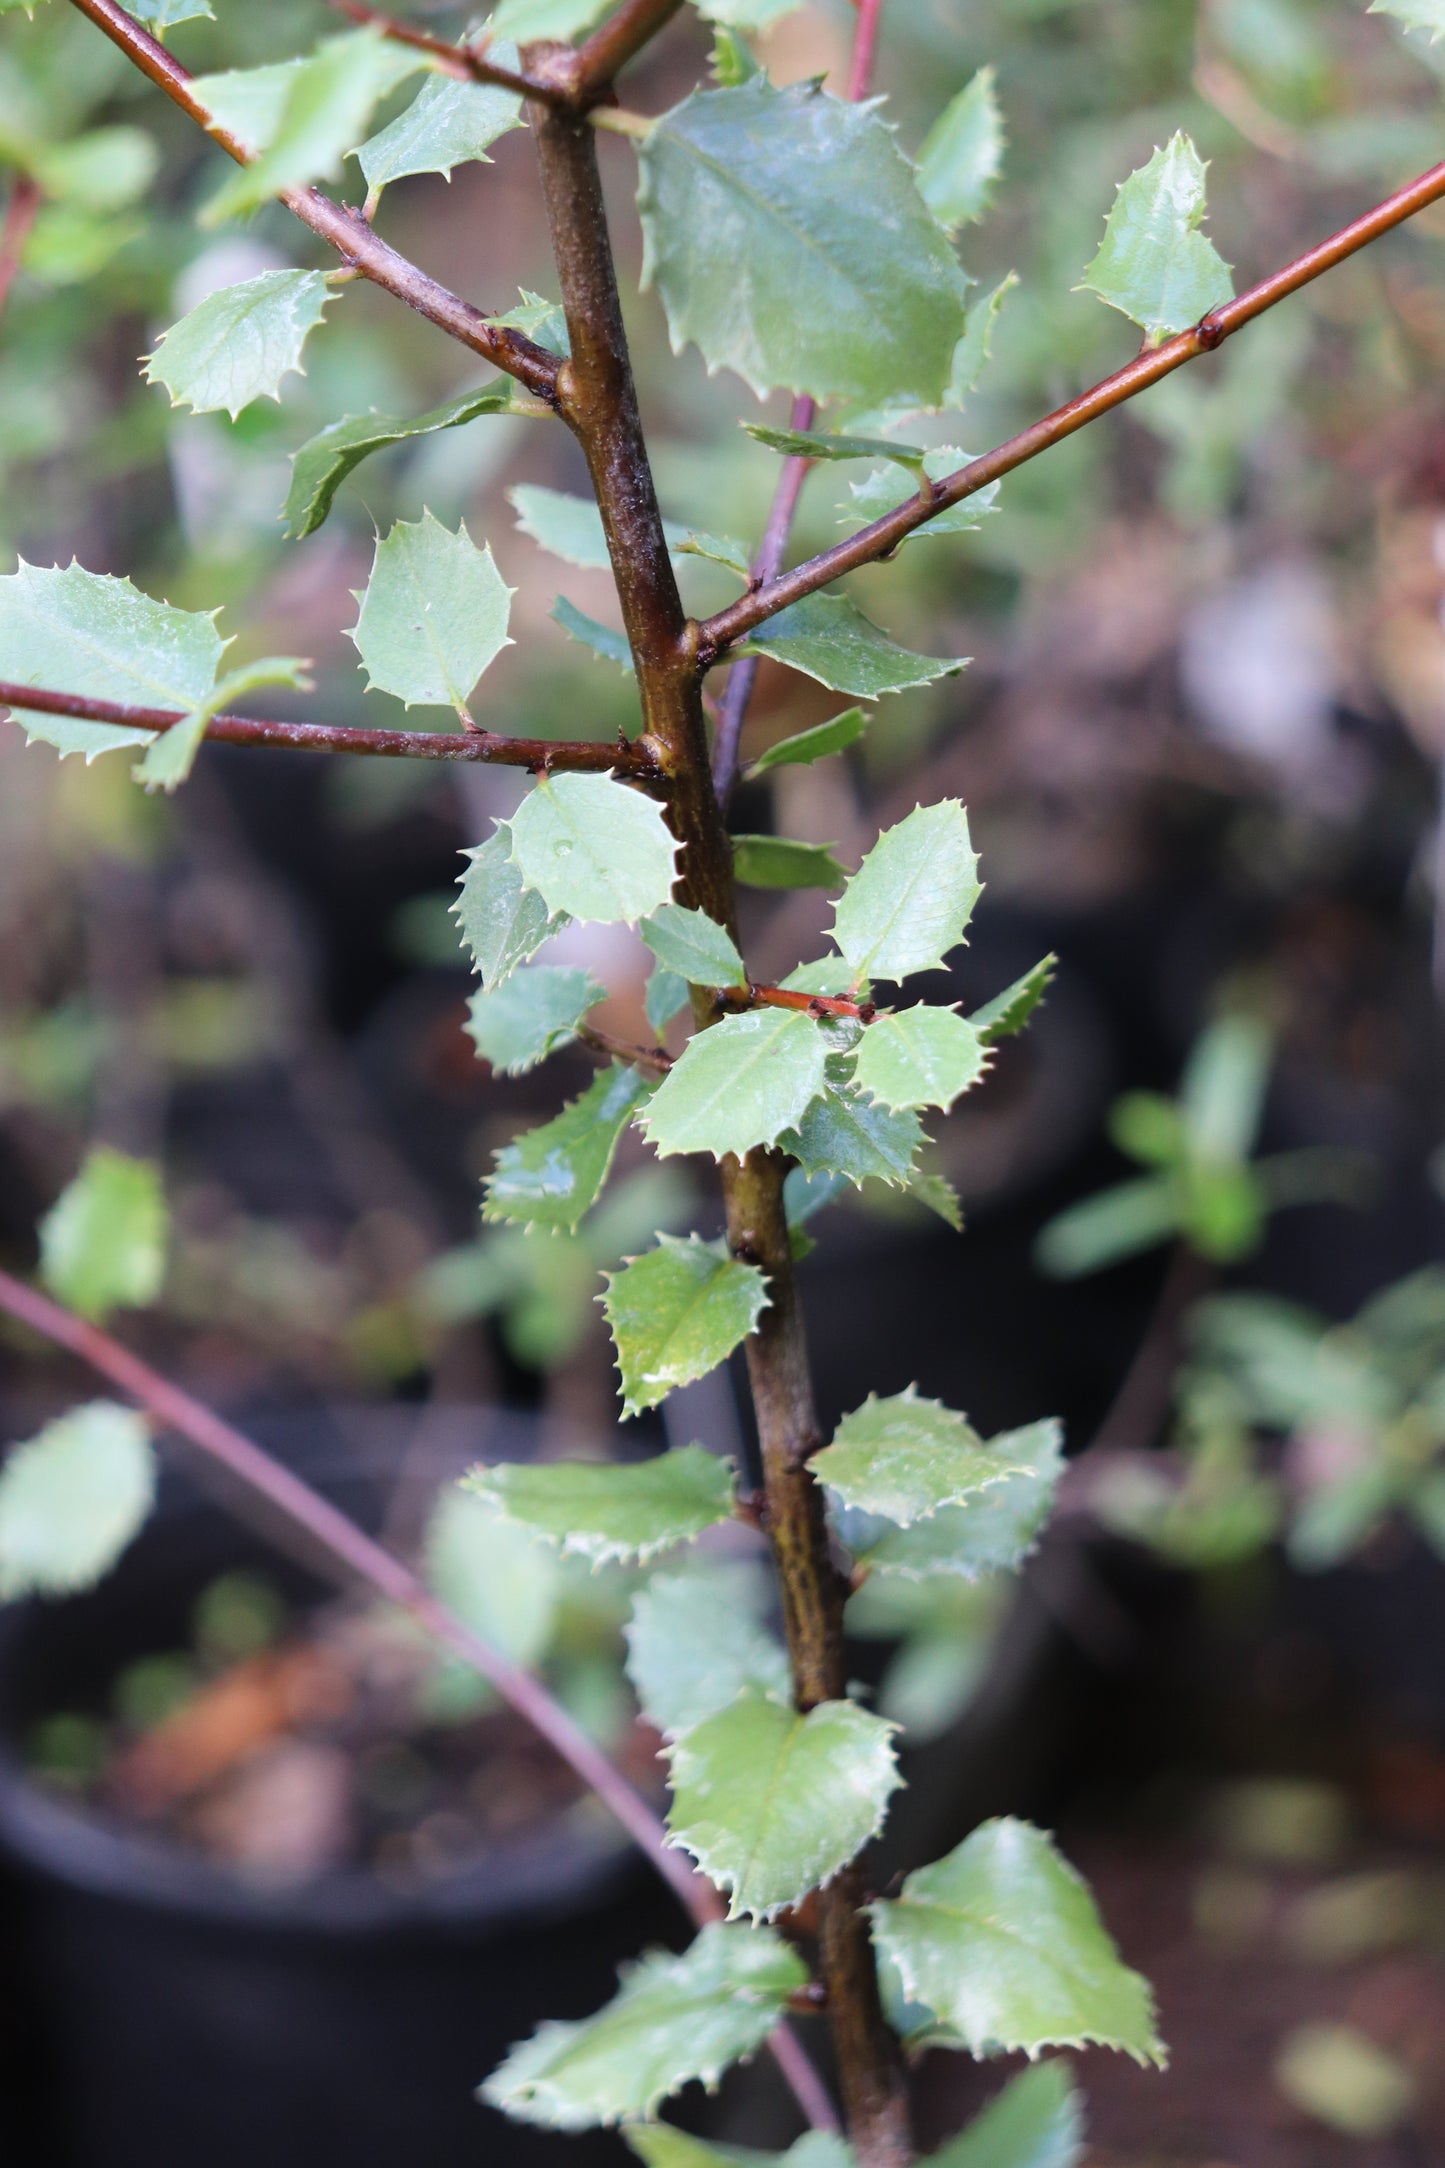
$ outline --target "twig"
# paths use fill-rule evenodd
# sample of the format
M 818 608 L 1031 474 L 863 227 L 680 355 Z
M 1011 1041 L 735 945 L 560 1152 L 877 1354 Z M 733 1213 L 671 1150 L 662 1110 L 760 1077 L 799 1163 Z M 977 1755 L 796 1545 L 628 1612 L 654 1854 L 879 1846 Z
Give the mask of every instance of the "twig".
M 855 0 L 858 18 L 852 48 L 846 94 L 848 101 L 859 102 L 867 96 L 870 88 L 883 0 Z
M 1241 296 L 1208 313 L 1198 324 L 1135 359 L 1000 446 L 937 482 L 928 502 L 917 496 L 845 540 L 749 593 L 700 625 L 699 654 L 704 667 L 715 663 L 734 642 L 783 609 L 826 586 L 844 574 L 889 555 L 907 536 L 942 511 L 1004 476 L 1202 354 L 1213 350 L 1255 318 L 1445 195 L 1445 165 L 1441 163 Z
M 624 0 L 624 4 L 578 48 L 571 77 L 573 96 L 583 103 L 604 93 L 622 68 L 644 48 L 666 25 L 678 11 L 682 0 Z
M 506 736 L 478 729 L 457 733 L 377 729 L 254 718 L 225 713 L 212 719 L 205 734 L 208 741 L 247 746 L 327 753 L 480 762 L 524 768 L 617 773 L 656 783 L 663 778 L 651 750 L 641 741 L 561 741 Z M 185 719 L 179 711 L 153 709 L 0 680 L 0 707 L 36 711 L 164 732 Z
M 726 1009 L 743 1009 L 755 1006 L 775 1006 L 800 1011 L 816 1016 L 829 1016 L 856 1019 L 865 1024 L 872 1022 L 878 1012 L 875 1004 L 842 997 L 830 997 L 766 984 L 750 983 L 746 988 L 728 988 L 719 990 L 719 1002 Z
M 576 1028 L 576 1039 L 594 1051 L 610 1059 L 620 1059 L 635 1066 L 649 1069 L 659 1075 L 665 1074 L 673 1065 L 671 1059 L 662 1048 L 647 1049 L 633 1045 L 609 1033 L 584 1023 Z
M 511 90 L 523 97 L 551 98 L 558 95 L 549 85 L 529 75 L 492 62 L 470 44 L 456 42 L 433 35 L 358 0 L 326 0 L 333 9 L 357 24 L 379 28 L 388 39 L 421 50 L 435 58 L 442 73 Z
M 736 780 L 742 730 L 752 697 L 760 659 L 751 655 L 733 665 L 718 709 L 713 756 L 714 790 L 725 812 Z M 760 550 L 751 568 L 751 586 L 764 587 L 780 574 L 803 482 L 813 462 L 800 454 L 784 459 Z M 788 427 L 803 434 L 811 430 L 817 409 L 813 398 L 802 394 L 793 401 Z
M 0 232 L 0 315 L 4 310 L 32 227 L 40 207 L 41 193 L 37 184 L 29 175 L 18 175 L 13 183 Z

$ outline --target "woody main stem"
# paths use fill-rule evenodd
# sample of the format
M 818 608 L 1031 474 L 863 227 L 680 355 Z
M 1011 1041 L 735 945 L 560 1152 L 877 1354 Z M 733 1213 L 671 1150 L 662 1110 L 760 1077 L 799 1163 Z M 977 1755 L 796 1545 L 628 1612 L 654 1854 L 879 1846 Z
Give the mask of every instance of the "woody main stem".
M 576 115 L 536 104 L 530 114 L 573 354 L 558 375 L 557 404 L 587 456 L 637 670 L 645 728 L 669 781 L 669 818 L 681 845 L 683 899 L 728 927 L 736 926 L 730 848 L 709 769 L 695 631 L 686 620 L 667 549 L 627 352 L 592 129 Z M 847 1695 L 842 1616 L 846 1589 L 830 1557 L 821 1493 L 808 1471 L 808 1457 L 821 1444 L 783 1203 L 785 1160 L 776 1152 L 760 1150 L 722 1164 L 730 1247 L 768 1276 L 770 1306 L 746 1346 L 765 1475 L 767 1528 L 778 1570 L 797 1703 L 802 1710 Z M 837 1878 L 818 1897 L 822 1970 L 850 2140 L 861 2168 L 907 2168 L 913 2157 L 898 2049 L 883 2019 L 856 1867 Z M 714 1013 L 711 995 L 696 995 L 699 1027 Z

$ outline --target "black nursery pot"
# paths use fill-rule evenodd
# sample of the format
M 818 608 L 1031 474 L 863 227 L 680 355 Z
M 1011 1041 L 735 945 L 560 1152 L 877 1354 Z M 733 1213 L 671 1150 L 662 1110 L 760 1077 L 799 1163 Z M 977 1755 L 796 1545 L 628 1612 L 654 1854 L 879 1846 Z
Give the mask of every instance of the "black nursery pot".
M 544 2018 L 586 2015 L 613 1992 L 618 1960 L 679 1931 L 675 1905 L 600 1810 L 583 1808 L 492 1848 L 479 1861 L 415 1888 L 396 1888 L 361 1870 L 338 1871 L 297 1886 L 258 1886 L 168 1841 L 136 1834 L 39 1789 L 24 1772 L 20 1746 L 34 1720 L 58 1707 L 95 1705 L 120 1663 L 175 1642 L 197 1593 L 218 1571 L 264 1564 L 299 1599 L 322 1588 L 194 1492 L 168 1500 L 113 1575 L 81 1598 L 0 1611 L 0 2058 L 0 2149 L 8 2168 L 313 2168 L 333 2161 L 351 2168 L 477 2168 L 480 2163 L 619 2165 L 632 2158 L 610 2134 L 566 2137 L 509 2124 L 473 2098 L 479 2080 Z M 352 1476 L 325 1486 L 351 1511 L 365 1512 L 369 1487 Z

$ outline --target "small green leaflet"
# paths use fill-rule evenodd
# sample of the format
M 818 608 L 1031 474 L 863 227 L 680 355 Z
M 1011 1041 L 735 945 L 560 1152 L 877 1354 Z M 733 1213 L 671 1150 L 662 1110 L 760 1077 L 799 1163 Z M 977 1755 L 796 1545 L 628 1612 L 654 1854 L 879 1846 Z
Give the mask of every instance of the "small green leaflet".
M 29 169 L 45 196 L 79 210 L 105 214 L 132 203 L 145 193 L 155 175 L 160 153 L 154 139 L 142 130 L 120 125 L 93 129 L 67 142 L 50 144 L 21 143 L 6 133 L 5 158 Z
M 958 1504 L 1020 1472 L 1020 1465 L 984 1444 L 963 1416 L 932 1400 L 920 1398 L 912 1385 L 903 1393 L 881 1400 L 875 1395 L 842 1420 L 831 1444 L 810 1460 L 810 1471 L 846 1504 L 904 1526 L 933 1516 L 941 1507 Z
M 807 844 L 791 839 L 765 835 L 735 835 L 731 838 L 735 878 L 741 885 L 766 889 L 836 888 L 848 879 L 846 870 L 834 856 L 831 846 Z
M 686 1152 L 708 1152 L 716 1159 L 776 1141 L 783 1131 L 795 1127 L 824 1085 L 827 1042 L 816 1022 L 803 1011 L 766 1007 L 726 1017 L 691 1038 L 650 1101 L 641 1125 L 660 1157 Z
M 747 767 L 744 779 L 752 780 L 778 766 L 811 763 L 845 749 L 863 736 L 870 720 L 864 709 L 853 707 L 826 721 L 775 743 Z
M 712 1924 L 704 1928 L 682 1957 L 655 1952 L 622 1972 L 619 1993 L 596 2017 L 578 2022 L 547 2022 L 529 2042 L 517 2047 L 481 2089 L 482 2098 L 517 2119 L 572 2131 L 649 2115 L 691 2079 L 714 2085 L 730 2064 L 756 2050 L 776 2023 L 792 1993 L 805 1984 L 808 1975 L 803 1961 L 773 1929 Z
M 988 1046 L 1024 1029 L 1041 1003 L 1057 970 L 1058 958 L 1052 952 L 1005 990 L 972 1014 L 968 1020 L 978 1037 Z
M 962 330 L 966 282 L 949 245 L 918 193 L 915 175 L 873 105 L 844 103 L 803 82 L 778 91 L 761 74 L 736 87 L 696 92 L 653 126 L 639 147 L 639 202 L 645 241 L 643 283 L 660 291 L 675 352 L 695 340 L 710 370 L 730 366 L 762 397 L 774 389 L 867 401 L 911 393 L 925 406 L 941 398 L 952 353 Z M 695 237 L 706 232 L 709 248 L 699 253 Z
M 197 18 L 214 19 L 214 11 L 207 0 L 132 0 L 130 12 L 139 20 L 158 33 L 185 21 Z
M 923 448 L 898 444 L 894 440 L 782 429 L 746 422 L 740 425 L 754 439 L 783 456 L 834 461 L 849 461 L 861 459 L 886 459 L 916 473 L 922 469 L 926 455 Z
M 660 964 L 655 965 L 649 976 L 644 993 L 644 1007 L 650 1027 L 660 1037 L 673 1018 L 689 1007 L 690 999 L 688 981 Z
M 911 2034 L 966 2047 L 975 2056 L 1093 2043 L 1122 2049 L 1141 2063 L 1163 2064 L 1167 2056 L 1155 2032 L 1152 1996 L 1143 1978 L 1123 1965 L 1084 1882 L 1060 1856 L 1047 1835 L 1021 1820 L 1003 1819 L 986 1823 L 943 1859 L 908 1876 L 900 1898 L 871 1906 L 875 1947 L 895 1968 L 908 2004 L 922 2006 L 926 2022 Z
M 234 420 L 256 398 L 280 399 L 280 380 L 291 371 L 302 372 L 301 353 L 309 333 L 319 324 L 334 293 L 323 272 L 272 269 L 234 286 L 217 289 L 162 335 L 145 366 L 146 380 L 166 386 L 173 407 L 184 404 L 199 412 L 225 409 Z
M 982 1078 L 989 1052 L 972 1025 L 949 1008 L 920 1005 L 880 1017 L 865 1030 L 855 1063 L 854 1076 L 857 1087 L 892 1110 L 936 1106 L 946 1111 L 959 1096 Z
M 553 1553 L 519 1524 L 508 1520 L 489 1503 L 452 1485 L 442 1491 L 428 1523 L 424 1545 L 425 1574 L 430 1589 L 472 1630 L 516 1664 L 530 1668 L 546 1654 L 561 1593 L 559 1567 Z
M 797 10 L 803 0 L 699 0 L 698 11 L 705 19 L 732 30 L 761 31 Z
M 960 2135 L 929 2158 L 925 2168 L 1076 2168 L 1084 2153 L 1083 2103 L 1065 2060 L 1057 2059 L 1028 2066 L 1006 2085 Z
M 373 199 L 392 181 L 420 174 L 442 173 L 449 179 L 455 165 L 478 160 L 486 163 L 489 146 L 509 131 L 523 126 L 520 98 L 499 87 L 436 74 L 428 77 L 412 104 L 389 125 L 354 151 Z
M 572 639 L 586 646 L 603 659 L 612 662 L 629 674 L 634 672 L 630 643 L 623 632 L 604 625 L 580 610 L 567 597 L 558 595 L 550 613 L 554 620 Z
M 570 356 L 570 340 L 564 312 L 560 303 L 536 294 L 525 288 L 518 288 L 522 300 L 511 310 L 493 319 L 499 327 L 519 330 L 532 340 L 564 357 Z
M 340 419 L 305 442 L 293 456 L 291 482 L 283 512 L 288 539 L 299 540 L 316 531 L 326 519 L 341 481 L 365 458 L 396 443 L 462 425 L 485 414 L 505 413 L 512 407 L 512 379 L 498 377 L 485 386 L 463 394 L 412 420 L 372 413 Z
M 641 1563 L 732 1516 L 734 1488 L 731 1465 L 697 1444 L 634 1463 L 510 1463 L 474 1468 L 463 1480 L 465 1488 L 546 1540 L 595 1564 L 632 1559 Z
M 659 804 L 611 776 L 564 773 L 539 779 L 511 821 L 512 855 L 526 886 L 541 895 L 549 910 L 586 922 L 634 922 L 648 917 L 668 901 L 675 876 L 677 847 Z
M 155 1484 L 155 1458 L 144 1419 L 134 1410 L 103 1400 L 77 1408 L 46 1426 L 36 1437 L 11 1449 L 0 1472 L 0 1601 L 32 1594 L 62 1595 L 88 1586 L 107 1572 L 144 1523 L 152 1503 Z
M 855 1186 L 868 1179 L 878 1179 L 895 1186 L 911 1184 L 918 1152 L 925 1140 L 918 1114 L 911 1111 L 895 1113 L 869 1102 L 845 1084 L 834 1082 L 831 1073 L 825 1091 L 814 1101 L 796 1129 L 786 1131 L 779 1141 L 782 1149 L 808 1173 L 836 1173 Z
M 1437 42 L 1445 32 L 1445 0 L 1372 0 L 1367 12 L 1388 14 L 1397 18 L 1407 30 L 1421 30 L 1427 32 L 1431 43 Z
M 944 404 L 947 409 L 958 409 L 975 389 L 992 353 L 992 337 L 998 318 L 1010 292 L 1019 285 L 1018 275 L 1011 270 L 991 291 L 974 302 L 969 309 L 965 332 L 955 351 Z
M 523 1074 L 559 1048 L 572 1042 L 584 1013 L 606 996 L 606 990 L 586 969 L 548 965 L 523 966 L 499 986 L 472 995 L 466 1028 L 480 1055 L 502 1074 Z
M 642 939 L 664 967 L 687 984 L 726 987 L 745 987 L 748 977 L 741 957 L 728 931 L 703 912 L 667 902 L 640 924 Z
M 926 138 L 918 157 L 919 192 L 944 229 L 954 235 L 963 224 L 979 220 L 988 208 L 1001 166 L 1005 144 L 1004 128 L 995 90 L 996 71 L 984 66 L 949 104 Z
M 632 2151 L 646 2164 L 646 2168 L 856 2168 L 856 2157 L 843 2138 L 824 2131 L 809 2131 L 784 2153 L 759 2153 L 750 2149 L 719 2148 L 706 2144 L 665 2123 L 631 2125 L 623 2134 Z
M 612 0 L 502 0 L 486 26 L 493 39 L 508 38 L 518 45 L 541 39 L 571 39 L 591 29 L 608 10 Z
M 626 1628 L 628 1673 L 645 1717 L 667 1738 L 674 1738 L 733 1704 L 742 1693 L 762 1694 L 791 1707 L 791 1675 L 786 1651 L 762 1623 L 769 1598 L 768 1580 L 755 1561 L 693 1558 L 675 1572 L 655 1573 L 635 1595 L 631 1622 Z
M 868 524 L 904 505 L 915 492 L 900 489 L 896 472 L 881 467 L 859 484 L 850 484 L 850 502 L 839 504 L 843 525 Z M 908 534 L 900 547 L 926 538 L 977 531 L 984 517 L 996 510 L 1000 484 L 994 482 L 941 511 Z M 930 480 L 941 481 L 969 464 L 971 455 L 955 446 L 940 446 L 925 453 L 923 470 Z
M 852 974 L 846 960 L 835 953 L 797 965 L 781 982 L 784 989 L 837 998 L 847 996 L 852 982 Z
M 750 632 L 732 651 L 735 656 L 754 655 L 771 658 L 802 672 L 835 691 L 871 699 L 959 673 L 966 665 L 967 658 L 941 659 L 924 656 L 899 646 L 863 615 L 847 597 L 820 592 L 794 604 Z
M 804 1714 L 759 1695 L 747 1695 L 678 1738 L 669 1752 L 673 1800 L 668 1819 L 670 1842 L 689 1853 L 713 1882 L 729 1893 L 729 1918 L 771 1919 L 835 1876 L 880 1829 L 889 1798 L 901 1781 L 892 1744 L 893 1726 L 847 1699 L 821 1703 Z
M 87 1319 L 100 1320 L 116 1307 L 145 1307 L 157 1299 L 164 1276 L 168 1236 L 168 1215 L 159 1171 L 152 1163 L 131 1157 L 104 1145 L 92 1148 L 76 1176 L 59 1197 L 40 1225 L 41 1277 L 52 1294 Z
M 1036 1240 L 1034 1254 L 1040 1269 L 1052 1276 L 1069 1279 L 1096 1271 L 1154 1246 L 1180 1230 L 1183 1200 L 1173 1172 L 1121 1182 L 1065 1208 L 1045 1225 Z
M 462 522 L 455 535 L 426 510 L 418 523 L 398 521 L 376 547 L 372 573 L 352 633 L 372 689 L 390 693 L 410 705 L 450 707 L 466 718 L 466 701 L 482 672 L 509 642 L 507 630 L 512 592 L 498 573 L 489 548 L 477 549 Z
M 92 574 L 74 563 L 65 569 L 32 567 L 22 560 L 16 573 L 0 578 L 0 648 L 11 676 L 22 682 L 109 700 L 188 711 L 203 702 L 214 685 L 225 643 L 215 628 L 214 614 L 181 610 L 142 595 L 127 579 Z M 50 716 L 17 708 L 11 711 L 31 742 L 44 741 L 63 753 L 81 751 L 89 761 L 103 751 L 150 742 L 153 733 L 143 729 Z
M 657 1246 L 607 1276 L 602 1304 L 615 1344 L 625 1415 L 631 1416 L 662 1401 L 670 1391 L 710 1372 L 748 1336 L 769 1304 L 763 1272 L 730 1257 L 724 1244 L 660 1234 Z
M 539 485 L 521 484 L 509 488 L 507 495 L 517 513 L 517 526 L 549 553 L 583 569 L 608 569 L 610 560 L 600 511 L 595 501 Z M 664 534 L 670 550 L 676 550 L 689 539 L 689 530 L 664 520 Z
M 616 1061 L 594 1079 L 588 1090 L 550 1121 L 528 1131 L 497 1152 L 494 1170 L 486 1180 L 483 1219 L 572 1232 L 603 1189 L 621 1134 L 651 1087 L 638 1071 Z
M 1205 168 L 1190 138 L 1181 131 L 1122 183 L 1107 220 L 1103 242 L 1081 283 L 1141 327 L 1150 346 L 1191 326 L 1234 295 L 1230 271 L 1200 227 L 1205 215 Z
M 1015 1567 L 1033 1546 L 1048 1515 L 1063 1466 L 1061 1426 L 1055 1420 L 1045 1420 L 988 1440 L 987 1451 L 1013 1467 L 1013 1472 L 964 1504 L 946 1506 L 906 1528 L 877 1517 L 844 1513 L 840 1531 L 847 1546 L 868 1569 L 919 1581 L 935 1575 L 956 1575 L 968 1580 Z
M 751 578 L 750 554 L 746 545 L 731 537 L 720 537 L 691 529 L 675 547 L 675 555 L 700 557 L 719 564 L 733 572 L 745 583 Z
M 452 912 L 459 922 L 462 941 L 471 954 L 485 988 L 499 987 L 519 965 L 533 956 L 548 938 L 569 922 L 565 914 L 551 915 L 541 896 L 525 887 L 520 870 L 514 862 L 511 824 L 498 822 L 491 838 L 466 854 L 469 867 L 459 883 L 460 893 Z
M 133 778 L 148 787 L 174 791 L 189 775 L 210 723 L 240 698 L 261 687 L 280 685 L 310 691 L 313 681 L 305 674 L 309 666 L 304 659 L 292 657 L 266 657 L 227 674 L 213 687 L 206 699 L 171 727 L 152 736 L 142 760 L 132 769 Z
M 941 967 L 948 952 L 962 941 L 981 889 L 965 811 L 959 800 L 947 799 L 915 810 L 879 837 L 837 904 L 834 939 L 859 980 L 900 980 L 913 973 Z

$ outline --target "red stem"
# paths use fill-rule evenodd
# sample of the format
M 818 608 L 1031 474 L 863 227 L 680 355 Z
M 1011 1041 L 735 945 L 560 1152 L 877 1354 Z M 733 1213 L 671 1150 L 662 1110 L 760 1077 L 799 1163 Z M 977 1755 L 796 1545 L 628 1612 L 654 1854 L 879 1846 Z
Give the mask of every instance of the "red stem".
M 0 230 L 0 314 L 4 311 L 31 230 L 40 207 L 41 195 L 37 183 L 27 175 L 19 175 L 14 181 Z
M 438 37 L 356 0 L 327 0 L 330 7 L 357 24 L 379 28 L 388 39 L 428 53 L 437 60 L 442 71 L 455 77 L 503 87 L 525 97 L 551 98 L 557 94 L 545 84 L 527 75 L 490 62 L 471 46 Z
M 845 96 L 849 101 L 858 102 L 867 97 L 870 86 L 883 0 L 855 0 L 858 18 L 853 44 Z

